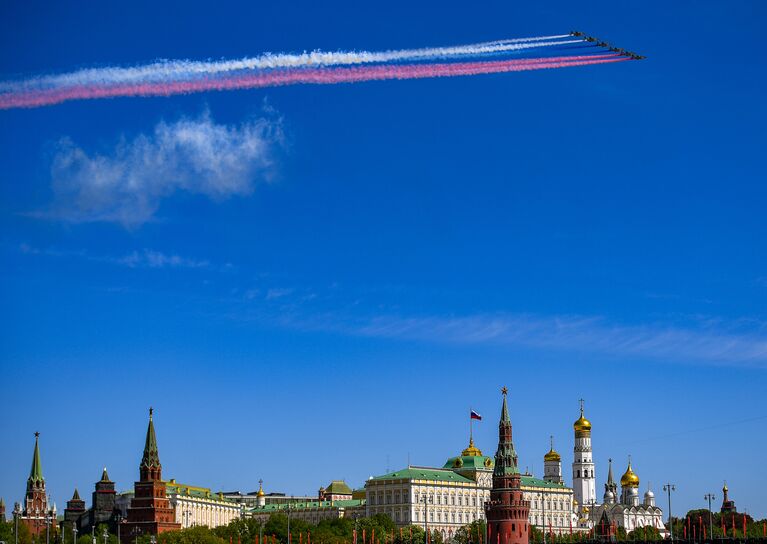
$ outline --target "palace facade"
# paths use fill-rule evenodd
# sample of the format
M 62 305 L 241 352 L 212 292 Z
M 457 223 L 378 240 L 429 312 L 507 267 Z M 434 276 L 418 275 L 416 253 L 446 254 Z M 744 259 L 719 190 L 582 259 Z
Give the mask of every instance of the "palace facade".
M 366 515 L 370 516 L 385 512 L 399 527 L 413 524 L 439 531 L 445 539 L 451 538 L 462 526 L 479 519 L 485 519 L 485 503 L 490 500 L 496 459 L 483 454 L 470 437 L 469 446 L 458 456 L 449 458 L 442 467 L 409 466 L 403 469 L 369 479 L 365 486 L 367 507 Z M 573 490 L 565 485 L 561 476 L 561 458 L 552 446 L 544 458 L 544 479 L 538 479 L 529 474 L 520 474 L 520 484 L 523 500 L 529 504 L 527 523 L 557 534 L 586 530 L 577 524 L 578 518 L 574 507 Z

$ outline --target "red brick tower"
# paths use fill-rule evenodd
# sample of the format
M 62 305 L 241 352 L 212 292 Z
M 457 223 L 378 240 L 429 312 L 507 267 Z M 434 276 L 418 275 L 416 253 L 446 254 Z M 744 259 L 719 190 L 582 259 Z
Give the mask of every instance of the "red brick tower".
M 130 544 L 136 537 L 147 534 L 154 535 L 168 531 L 181 529 L 181 524 L 175 522 L 175 509 L 170 503 L 166 495 L 166 486 L 161 477 L 162 467 L 160 463 L 156 437 L 152 416 L 154 411 L 150 407 L 149 416 L 149 422 L 143 455 L 140 467 L 140 481 L 134 483 L 134 497 L 127 511 L 127 521 L 121 528 L 121 538 L 123 544 Z
M 26 487 L 26 494 L 22 513 L 18 519 L 29 528 L 31 535 L 36 536 L 44 533 L 48 525 L 52 533 L 56 526 L 56 515 L 55 510 L 49 508 L 45 482 L 42 471 L 39 447 L 39 432 L 35 432 L 35 445 L 32 464 Z
M 502 390 L 503 398 L 502 410 L 499 426 L 499 442 L 497 451 L 495 455 L 495 466 L 493 474 L 493 483 L 490 495 L 490 501 L 486 502 L 487 533 L 487 544 L 528 544 L 529 538 L 529 527 L 528 522 L 530 502 L 523 499 L 521 487 L 521 478 L 518 468 L 518 458 L 512 442 L 512 428 L 507 407 L 507 390 L 504 386 Z

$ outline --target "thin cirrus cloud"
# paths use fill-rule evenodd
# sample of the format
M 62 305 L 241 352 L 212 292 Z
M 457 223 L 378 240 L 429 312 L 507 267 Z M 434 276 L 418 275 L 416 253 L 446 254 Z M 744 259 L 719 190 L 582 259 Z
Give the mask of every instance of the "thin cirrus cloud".
M 767 368 L 767 340 L 763 325 L 751 325 L 745 330 L 741 322 L 727 324 L 719 320 L 703 320 L 684 326 L 667 323 L 656 323 L 641 325 L 614 324 L 601 317 L 563 316 L 539 316 L 523 314 L 482 315 L 476 314 L 457 317 L 434 316 L 414 317 L 389 315 L 350 319 L 339 316 L 294 321 L 293 325 L 307 329 L 321 330 L 366 337 L 453 344 L 520 347 L 551 351 L 603 355 L 618 358 L 645 358 L 658 361 Z
M 135 228 L 153 219 L 163 200 L 178 192 L 203 195 L 215 201 L 251 194 L 258 184 L 274 179 L 277 150 L 284 144 L 284 138 L 281 120 L 273 115 L 234 125 L 216 124 L 206 112 L 196 119 L 185 118 L 169 123 L 163 121 L 156 125 L 152 133 L 139 135 L 131 140 L 123 140 L 106 154 L 90 153 L 66 138 L 59 142 L 52 164 L 51 171 L 54 200 L 49 210 L 34 215 L 76 223 L 89 222 L 116 222 L 128 228 Z
M 23 242 L 19 247 L 19 251 L 24 254 L 56 258 L 72 258 L 101 263 L 123 266 L 130 268 L 151 268 L 155 269 L 166 268 L 176 268 L 199 269 L 212 267 L 209 261 L 180 256 L 174 253 L 167 253 L 149 249 L 135 250 L 121 256 L 95 255 L 83 250 L 61 250 L 49 248 L 37 248 Z

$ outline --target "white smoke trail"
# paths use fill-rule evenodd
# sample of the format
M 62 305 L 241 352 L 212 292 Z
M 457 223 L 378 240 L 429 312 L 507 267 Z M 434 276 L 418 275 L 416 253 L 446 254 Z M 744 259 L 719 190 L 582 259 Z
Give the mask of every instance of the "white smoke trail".
M 437 59 L 443 59 L 465 55 L 483 55 L 568 44 L 583 43 L 581 39 L 565 40 L 569 35 L 550 36 L 514 39 L 457 46 L 383 51 L 379 52 L 328 52 L 316 51 L 299 54 L 275 54 L 267 53 L 257 57 L 228 61 L 161 61 L 141 66 L 126 68 L 111 67 L 86 69 L 63 74 L 37 77 L 23 80 L 0 82 L 0 92 L 16 92 L 82 85 L 111 85 L 175 80 L 242 70 L 310 67 Z

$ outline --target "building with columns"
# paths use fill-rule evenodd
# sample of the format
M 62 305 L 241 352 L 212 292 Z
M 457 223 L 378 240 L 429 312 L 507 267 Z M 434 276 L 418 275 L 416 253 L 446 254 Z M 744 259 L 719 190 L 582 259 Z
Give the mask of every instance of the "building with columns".
M 458 456 L 449 458 L 442 467 L 409 466 L 403 469 L 369 479 L 365 486 L 367 507 L 366 516 L 385 513 L 399 526 L 414 524 L 425 528 L 427 521 L 429 527 L 440 532 L 446 540 L 451 538 L 460 527 L 478 519 L 485 519 L 484 503 L 490 499 L 495 458 L 484 455 L 470 437 L 469 446 Z M 569 533 L 571 526 L 573 531 L 585 530 L 577 525 L 578 518 L 573 507 L 573 490 L 556 478 L 540 479 L 528 474 L 520 474 L 523 498 L 530 503 L 529 524 L 560 534 Z M 561 473 L 561 460 L 553 448 L 543 457 L 549 471 Z
M 236 502 L 226 499 L 222 493 L 213 493 L 207 488 L 177 483 L 175 479 L 171 479 L 166 485 L 166 493 L 171 505 L 175 510 L 175 522 L 181 524 L 182 529 L 194 526 L 206 526 L 211 528 L 229 524 L 232 520 L 241 518 L 243 507 Z
M 25 498 L 23 506 L 16 505 L 15 512 L 20 523 L 26 525 L 33 536 L 38 536 L 45 533 L 47 528 L 52 534 L 56 529 L 57 512 L 55 504 L 51 504 L 47 493 L 45 479 L 43 475 L 39 446 L 39 432 L 35 432 L 35 443 L 30 474 L 27 480 Z
M 263 489 L 261 480 L 257 498 L 257 503 L 243 512 L 244 517 L 256 519 L 263 523 L 267 522 L 271 515 L 276 513 L 289 514 L 292 519 L 300 519 L 309 523 L 316 524 L 324 520 L 348 517 L 359 518 L 366 516 L 365 499 L 360 497 L 342 480 L 334 480 L 326 487 L 320 487 L 317 498 L 287 496 L 283 494 L 266 494 Z
M 127 510 L 127 521 L 121 525 L 121 534 L 122 544 L 130 544 L 137 536 L 146 535 L 156 535 L 168 531 L 181 529 L 181 524 L 176 521 L 176 513 L 167 496 L 166 484 L 162 479 L 162 466 L 160 462 L 156 436 L 153 421 L 153 411 L 150 407 L 149 414 L 149 421 L 143 454 L 139 469 L 140 473 L 140 480 L 134 483 L 134 495 Z

